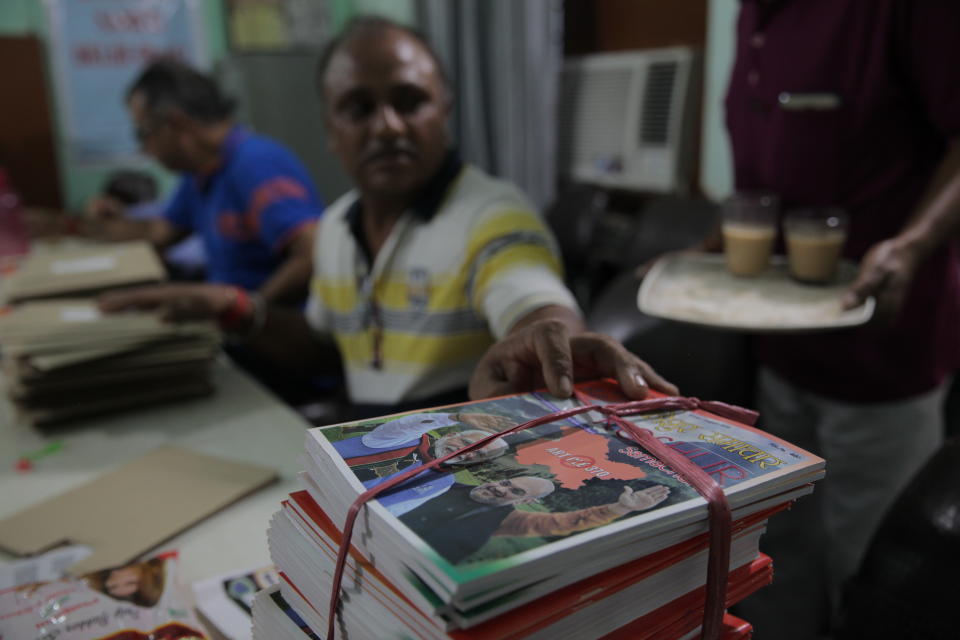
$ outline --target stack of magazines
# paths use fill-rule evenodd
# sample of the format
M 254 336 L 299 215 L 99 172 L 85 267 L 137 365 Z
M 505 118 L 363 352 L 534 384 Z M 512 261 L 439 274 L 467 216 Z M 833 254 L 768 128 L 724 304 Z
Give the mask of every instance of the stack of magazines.
M 203 395 L 211 392 L 210 365 L 219 347 L 218 331 L 212 323 L 169 324 L 160 321 L 155 314 L 139 312 L 103 315 L 91 298 L 32 301 L 20 304 L 0 316 L 0 335 L 7 392 L 25 422 L 41 425 L 180 398 Z
M 665 639 L 695 636 L 703 620 L 710 541 L 707 503 L 682 475 L 650 453 L 597 410 L 496 437 L 481 449 L 460 455 L 379 494 L 360 510 L 345 567 L 333 629 L 344 638 L 456 638 L 461 640 L 539 638 Z M 603 381 L 579 385 L 575 398 L 562 401 L 539 392 L 308 430 L 301 491 L 291 494 L 271 520 L 268 537 L 271 556 L 281 576 L 278 593 L 289 613 L 268 593 L 261 594 L 253 609 L 255 638 L 301 637 L 304 629 L 323 638 L 327 633 L 334 571 L 347 512 L 360 494 L 402 473 L 522 423 L 579 406 L 624 402 L 615 384 Z M 723 489 L 733 514 L 726 606 L 771 582 L 771 560 L 758 550 L 767 519 L 810 491 L 824 472 L 824 460 L 761 431 L 702 410 L 663 410 L 625 418 L 698 465 Z M 293 613 L 301 636 L 289 631 Z M 728 625 L 731 639 L 744 625 Z
M 301 640 L 305 637 L 311 640 L 321 640 L 319 636 L 307 625 L 296 611 L 283 599 L 279 585 L 274 585 L 257 593 L 254 599 L 252 610 L 253 622 L 252 633 L 255 638 L 274 638 L 278 640 Z M 752 636 L 752 625 L 728 613 L 724 615 L 720 636 L 721 640 L 749 640 Z M 637 636 L 625 635 L 639 629 L 639 625 L 632 624 L 622 630 L 616 637 L 627 640 Z M 699 630 L 680 636 L 681 640 L 696 640 Z M 462 634 L 453 633 L 450 637 L 461 637 Z

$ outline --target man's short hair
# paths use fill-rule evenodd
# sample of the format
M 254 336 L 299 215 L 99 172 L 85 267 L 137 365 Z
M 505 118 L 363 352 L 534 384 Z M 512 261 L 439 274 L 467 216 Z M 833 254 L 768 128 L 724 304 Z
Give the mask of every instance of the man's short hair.
M 317 89 L 322 103 L 324 98 L 324 82 L 327 71 L 334 54 L 343 46 L 356 37 L 366 32 L 371 32 L 393 30 L 399 31 L 409 36 L 418 42 L 430 56 L 434 62 L 444 87 L 449 90 L 449 84 L 447 75 L 439 57 L 424 35 L 417 29 L 378 15 L 360 15 L 351 19 L 338 34 L 325 44 L 319 58 L 315 77 Z
M 118 170 L 109 175 L 102 189 L 103 195 L 111 197 L 128 206 L 134 205 L 155 200 L 158 196 L 158 189 L 157 180 L 148 173 L 136 170 Z
M 126 94 L 127 101 L 136 93 L 144 95 L 147 114 L 154 116 L 163 115 L 165 111 L 174 108 L 203 123 L 214 123 L 223 121 L 231 116 L 235 109 L 235 101 L 224 94 L 216 82 L 209 76 L 177 60 L 170 58 L 161 58 L 150 63 L 140 74 L 129 87 Z

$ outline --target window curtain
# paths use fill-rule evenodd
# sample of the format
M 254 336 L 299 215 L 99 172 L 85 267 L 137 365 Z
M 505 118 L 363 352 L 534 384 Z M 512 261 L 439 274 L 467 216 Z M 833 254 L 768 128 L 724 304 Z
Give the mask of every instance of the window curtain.
M 552 202 L 556 182 L 557 96 L 562 57 L 563 0 L 416 0 L 417 24 L 439 55 L 449 77 L 454 98 L 454 112 L 451 122 L 452 136 L 465 160 L 516 184 L 542 209 Z

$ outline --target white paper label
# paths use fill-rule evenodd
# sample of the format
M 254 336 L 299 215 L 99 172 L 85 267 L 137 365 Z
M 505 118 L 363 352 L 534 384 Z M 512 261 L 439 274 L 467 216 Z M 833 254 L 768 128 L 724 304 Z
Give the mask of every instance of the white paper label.
M 64 322 L 88 322 L 97 320 L 102 317 L 100 311 L 94 307 L 72 307 L 61 310 L 61 320 Z
M 51 264 L 51 270 L 54 275 L 65 275 L 109 270 L 116 266 L 116 260 L 114 256 L 91 256 L 91 257 L 68 260 L 62 260 L 56 261 Z
M 83 545 L 75 545 L 54 550 L 28 559 L 11 562 L 0 567 L 0 590 L 7 589 L 18 585 L 36 582 L 56 580 L 64 577 L 68 568 L 91 554 L 94 549 Z

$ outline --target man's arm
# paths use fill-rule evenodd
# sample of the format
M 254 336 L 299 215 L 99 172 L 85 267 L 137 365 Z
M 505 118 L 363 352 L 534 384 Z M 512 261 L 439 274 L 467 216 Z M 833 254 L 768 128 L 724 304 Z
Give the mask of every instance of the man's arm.
M 537 537 L 566 535 L 605 524 L 631 512 L 649 509 L 666 499 L 669 493 L 669 488 L 663 485 L 656 485 L 636 492 L 626 485 L 617 502 L 568 512 L 553 513 L 533 512 L 514 510 L 504 520 L 494 535 L 503 536 Z
M 875 296 L 877 301 L 876 317 L 882 320 L 892 321 L 900 310 L 914 276 L 927 258 L 955 235 L 960 227 L 960 139 L 954 139 L 919 205 L 898 235 L 874 245 L 863 258 L 858 276 L 845 295 L 844 306 L 849 309 L 859 305 L 869 296 Z
M 301 300 L 307 292 L 312 272 L 313 265 L 312 256 L 316 226 L 316 222 L 303 225 L 295 232 L 287 244 L 285 252 L 286 258 L 282 264 L 260 288 L 259 292 L 264 299 L 269 302 L 295 302 Z
M 516 322 L 505 337 L 488 349 L 474 371 L 469 388 L 470 398 L 477 399 L 532 390 L 545 387 L 555 396 L 568 397 L 572 394 L 574 381 L 610 377 L 617 379 L 628 398 L 644 398 L 649 386 L 670 395 L 677 395 L 678 389 L 659 375 L 646 363 L 613 339 L 601 334 L 586 332 L 582 319 L 573 309 L 558 305 L 548 305 L 529 313 Z
M 78 235 L 108 242 L 117 242 L 137 240 L 145 240 L 154 246 L 158 251 L 162 251 L 189 236 L 189 231 L 172 226 L 163 216 L 142 220 L 125 218 L 113 219 L 91 219 L 85 218 L 80 221 L 78 227 Z
M 163 250 L 186 237 L 190 233 L 175 227 L 162 217 L 143 220 L 111 217 L 99 218 L 76 215 L 54 209 L 28 208 L 25 212 L 25 220 L 28 232 L 34 238 L 58 237 L 73 235 L 109 242 L 141 240 L 149 242 L 158 250 Z
M 338 349 L 330 335 L 319 334 L 312 329 L 301 311 L 268 305 L 263 301 L 240 310 L 240 317 L 236 317 L 241 293 L 235 287 L 211 284 L 180 284 L 144 287 L 120 290 L 102 295 L 99 299 L 100 308 L 107 313 L 130 309 L 156 310 L 165 321 L 180 321 L 206 319 L 223 321 L 229 317 L 232 331 L 243 338 L 243 344 L 275 364 L 292 372 L 313 375 L 330 372 L 339 373 L 341 369 Z
M 254 336 L 243 344 L 287 371 L 309 375 L 332 374 L 338 375 L 342 373 L 342 364 L 338 347 L 330 334 L 317 332 L 309 325 L 303 312 L 298 309 L 284 308 L 267 305 L 263 328 Z

